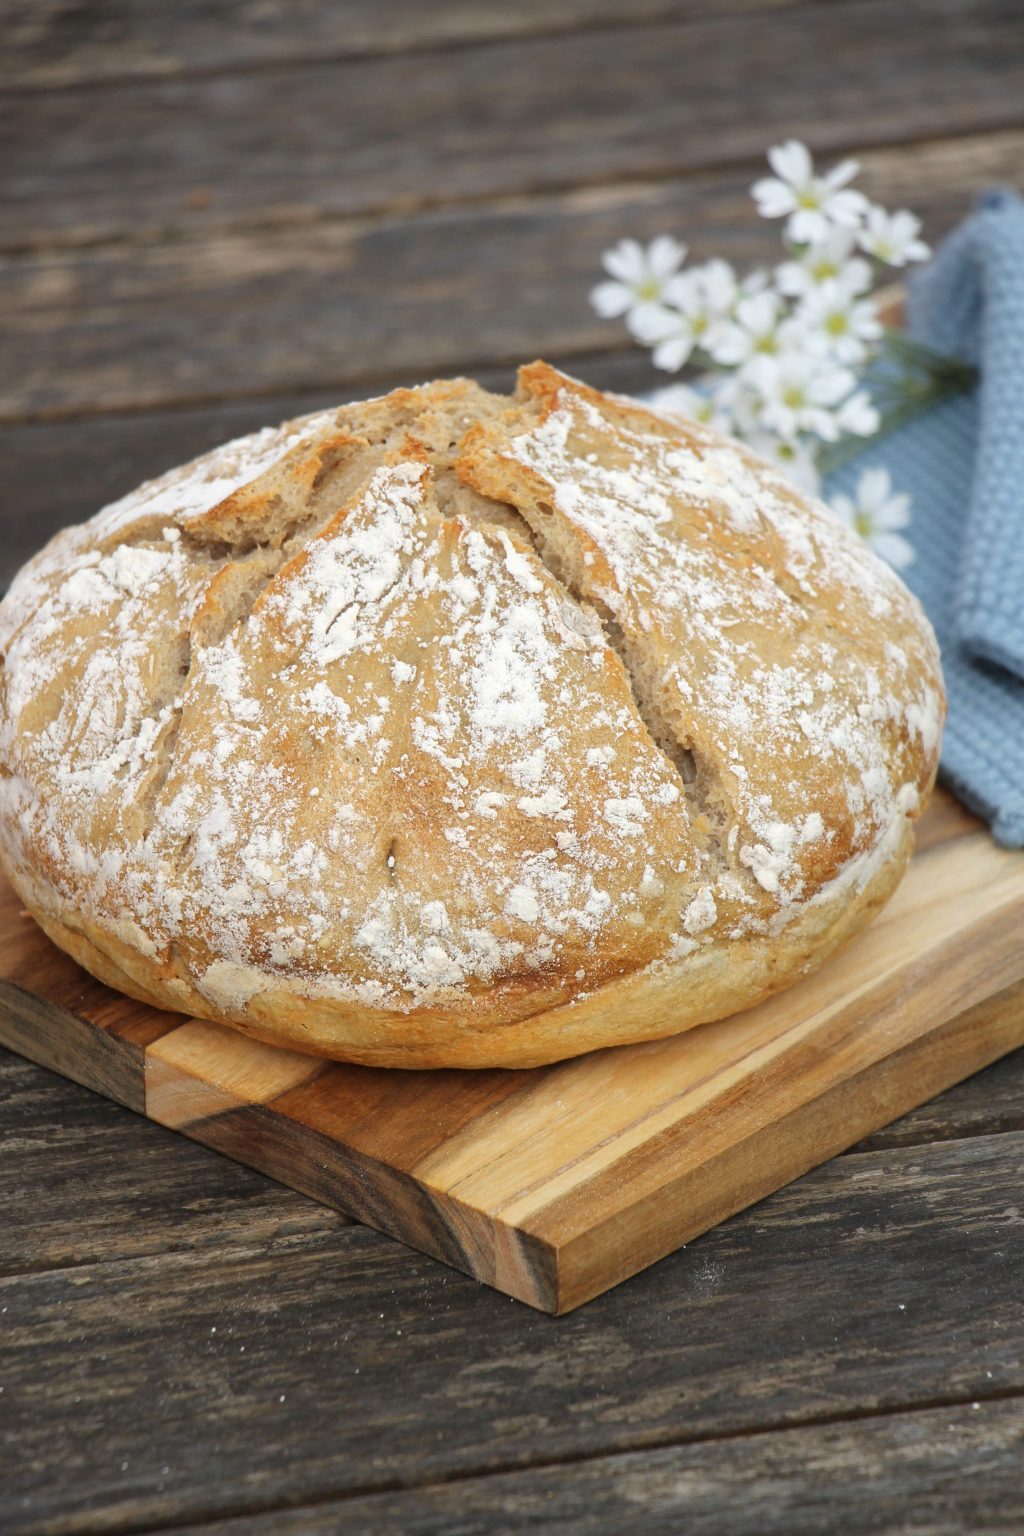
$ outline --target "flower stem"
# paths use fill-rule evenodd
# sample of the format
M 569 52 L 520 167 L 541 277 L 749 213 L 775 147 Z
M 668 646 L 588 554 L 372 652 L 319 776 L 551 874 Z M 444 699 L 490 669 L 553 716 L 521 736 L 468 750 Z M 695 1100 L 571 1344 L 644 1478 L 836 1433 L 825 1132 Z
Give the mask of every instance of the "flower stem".
M 904 332 L 886 328 L 881 349 L 883 357 L 887 354 L 895 361 L 932 378 L 955 380 L 965 389 L 973 386 L 977 381 L 977 368 L 959 358 L 942 353 L 924 343 L 909 336 Z
M 940 403 L 974 387 L 978 379 L 978 369 L 960 359 L 947 356 L 899 332 L 886 331 L 880 360 L 896 366 L 897 373 L 890 367 L 869 383 L 872 399 L 879 411 L 880 421 L 877 431 L 868 438 L 846 435 L 833 444 L 824 445 L 817 458 L 819 472 L 826 477 L 855 457 L 869 445 L 890 434 Z

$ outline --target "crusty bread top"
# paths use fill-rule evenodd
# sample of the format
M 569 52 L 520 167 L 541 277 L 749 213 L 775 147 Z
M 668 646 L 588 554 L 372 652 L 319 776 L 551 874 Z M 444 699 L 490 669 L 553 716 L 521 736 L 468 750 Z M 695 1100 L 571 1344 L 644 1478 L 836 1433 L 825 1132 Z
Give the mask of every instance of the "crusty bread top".
M 869 849 L 892 818 L 893 798 L 905 784 L 918 789 L 922 762 L 932 763 L 942 723 L 943 698 L 934 636 L 902 582 L 820 504 L 809 503 L 757 458 L 702 426 L 672 418 L 660 425 L 646 409 L 578 387 L 568 390 L 547 366 L 535 365 L 520 374 L 521 411 L 477 426 L 464 444 L 465 472 L 478 491 L 517 504 L 552 567 L 615 628 L 647 720 L 670 752 L 685 748 L 684 777 L 695 779 L 691 795 L 763 889 L 775 897 L 805 898 L 851 856 Z
M 824 508 L 805 502 L 762 462 L 709 431 L 597 393 L 539 363 L 523 370 L 515 402 L 460 381 L 424 386 L 252 435 L 167 475 L 53 541 L 19 576 L 0 610 L 0 832 L 5 863 L 38 895 L 190 978 L 215 1009 L 235 1011 L 273 975 L 306 993 L 370 1008 L 483 1013 L 510 1022 L 702 945 L 771 930 L 882 842 L 896 817 L 911 814 L 933 779 L 943 705 L 935 639 L 910 593 Z

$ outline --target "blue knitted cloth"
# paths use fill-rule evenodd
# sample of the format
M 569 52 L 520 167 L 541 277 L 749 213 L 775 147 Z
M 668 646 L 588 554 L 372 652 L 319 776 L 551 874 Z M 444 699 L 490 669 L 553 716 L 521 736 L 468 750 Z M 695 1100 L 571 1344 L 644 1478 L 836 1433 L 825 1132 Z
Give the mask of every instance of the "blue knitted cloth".
M 972 394 L 951 399 L 871 446 L 828 479 L 825 492 L 853 494 L 862 469 L 880 464 L 889 470 L 895 488 L 913 495 L 912 521 L 908 534 L 917 558 L 900 574 L 922 602 L 938 634 L 949 700 L 949 715 L 942 748 L 941 778 L 966 804 L 991 823 L 996 840 L 1006 846 L 1024 846 L 1024 204 L 1014 193 L 998 190 L 984 194 L 976 211 L 946 242 L 910 285 L 907 322 L 911 335 L 941 351 L 979 365 L 980 382 Z

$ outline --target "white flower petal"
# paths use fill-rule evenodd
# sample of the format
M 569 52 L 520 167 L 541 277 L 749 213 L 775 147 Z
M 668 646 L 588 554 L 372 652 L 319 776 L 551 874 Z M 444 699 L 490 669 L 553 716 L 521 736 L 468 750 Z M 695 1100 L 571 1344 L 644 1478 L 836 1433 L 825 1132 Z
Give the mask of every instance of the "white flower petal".
M 877 516 L 877 522 L 880 529 L 887 531 L 899 530 L 908 527 L 911 520 L 910 507 L 912 498 L 906 493 L 899 493 L 891 497 L 887 505 L 879 509 Z
M 870 265 L 861 258 L 854 257 L 842 265 L 837 275 L 838 279 L 851 295 L 859 295 L 865 293 L 872 287 L 872 275 Z
M 761 336 L 772 331 L 775 325 L 779 307 L 779 296 L 770 290 L 743 297 L 736 307 L 736 317 L 739 323 L 754 335 Z
M 834 224 L 851 228 L 858 226 L 870 206 L 862 193 L 851 189 L 835 192 L 829 196 L 826 205 L 828 217 Z
M 853 500 L 844 494 L 834 494 L 831 500 L 830 505 L 834 513 L 851 529 L 855 529 L 856 509 Z
M 913 546 L 896 530 L 907 526 L 910 520 L 910 497 L 905 493 L 894 493 L 889 472 L 882 466 L 873 466 L 863 471 L 859 478 L 854 500 L 844 496 L 833 497 L 833 508 L 842 519 L 867 541 L 874 550 L 896 568 L 903 568 L 914 559 Z
M 718 382 L 713 375 L 703 375 L 700 381 L 700 389 L 686 384 L 677 384 L 657 390 L 649 398 L 649 403 L 659 410 L 669 415 L 697 421 L 716 427 L 721 431 L 728 432 L 732 429 L 731 413 L 722 398 L 721 390 L 717 388 Z
M 813 173 L 813 162 L 806 145 L 797 140 L 788 140 L 784 144 L 771 147 L 767 156 L 770 166 L 781 179 L 797 187 L 805 185 L 810 179 Z
M 855 389 L 856 377 L 846 368 L 825 366 L 819 369 L 809 380 L 807 386 L 808 398 L 816 405 L 835 406 Z
M 874 466 L 863 471 L 858 481 L 857 500 L 859 509 L 875 528 L 889 530 L 906 527 L 910 520 L 910 495 L 894 491 L 889 473 L 884 467 Z
M 925 243 L 917 238 L 921 221 L 908 210 L 898 210 L 891 214 L 879 206 L 873 204 L 868 211 L 865 228 L 859 233 L 859 244 L 871 255 L 885 264 L 896 267 L 904 266 L 908 261 L 925 259 L 931 252 Z
M 692 336 L 686 335 L 668 337 L 657 345 L 652 354 L 653 365 L 665 371 L 675 372 L 682 368 L 689 358 L 693 350 L 694 344 Z
M 740 290 L 743 295 L 758 293 L 770 285 L 770 275 L 767 270 L 759 268 L 753 270 L 743 278 L 740 284 Z
M 643 345 L 652 346 L 673 335 L 678 334 L 681 328 L 681 317 L 673 310 L 658 302 L 647 302 L 636 305 L 629 313 L 627 323 L 630 333 Z
M 862 471 L 858 481 L 856 496 L 858 507 L 866 513 L 872 514 L 885 504 L 892 494 L 892 483 L 888 470 L 880 466 L 872 466 Z
M 749 333 L 737 325 L 727 323 L 715 328 L 715 333 L 707 338 L 707 349 L 715 362 L 725 367 L 738 367 L 751 357 L 753 350 L 753 340 Z
M 771 178 L 758 180 L 751 188 L 751 194 L 757 204 L 760 216 L 767 218 L 781 217 L 791 212 L 797 205 L 796 197 L 791 188 L 781 181 Z
M 821 438 L 824 442 L 835 442 L 840 435 L 840 430 L 835 416 L 828 411 L 817 407 L 806 407 L 799 414 L 799 423 L 803 430 Z
M 873 436 L 878 430 L 880 423 L 880 416 L 866 391 L 858 390 L 844 401 L 838 412 L 838 423 L 841 431 L 850 435 L 868 437 Z
M 811 244 L 823 239 L 828 232 L 829 224 L 825 215 L 819 208 L 796 208 L 787 222 L 786 231 L 789 238 L 797 244 Z
M 889 215 L 889 227 L 891 236 L 897 244 L 905 246 L 916 237 L 920 229 L 920 220 L 908 210 L 898 210 Z
M 895 569 L 904 569 L 916 559 L 914 549 L 908 540 L 898 533 L 881 532 L 872 536 L 869 541 L 872 548 Z
M 868 350 L 865 344 L 855 334 L 846 334 L 833 341 L 832 351 L 839 362 L 852 367 L 863 363 L 867 358 Z
M 700 281 L 709 312 L 716 317 L 722 317 L 730 311 L 736 299 L 738 284 L 734 269 L 728 262 L 717 258 L 711 260 L 700 269 Z
M 792 355 L 816 359 L 828 353 L 828 346 L 821 333 L 798 311 L 781 322 L 776 332 L 777 354 L 781 356 Z
M 602 257 L 602 263 L 606 271 L 614 278 L 635 288 L 645 280 L 647 272 L 643 249 L 635 239 L 623 239 L 614 247 L 604 253 Z
M 813 277 L 802 261 L 793 260 L 780 264 L 775 271 L 775 280 L 778 290 L 788 297 L 799 297 L 807 293 L 813 285 Z
M 689 272 L 680 274 L 667 285 L 665 291 L 665 300 L 675 306 L 681 313 L 694 319 L 704 316 L 706 312 L 706 302 L 699 269 L 693 269 Z
M 613 318 L 624 314 L 635 304 L 635 294 L 626 284 L 610 280 L 599 284 L 591 290 L 590 299 L 592 306 L 602 318 Z
M 867 299 L 854 302 L 850 309 L 851 318 L 858 335 L 867 340 L 876 340 L 883 334 L 883 327 L 878 317 L 878 313 L 874 299 Z
M 687 247 L 677 241 L 671 235 L 663 234 L 654 238 L 648 248 L 647 263 L 651 274 L 658 279 L 667 279 L 682 265 L 687 253 Z
M 689 385 L 680 383 L 675 385 L 660 388 L 647 397 L 648 402 L 659 410 L 695 419 L 699 418 L 707 403 L 706 397 Z
M 761 353 L 752 356 L 743 369 L 743 381 L 767 399 L 774 396 L 778 392 L 780 371 L 778 360 L 774 357 Z
M 828 172 L 823 179 L 827 187 L 831 189 L 837 189 L 843 187 L 859 173 L 860 165 L 856 160 L 848 158 L 839 163 Z

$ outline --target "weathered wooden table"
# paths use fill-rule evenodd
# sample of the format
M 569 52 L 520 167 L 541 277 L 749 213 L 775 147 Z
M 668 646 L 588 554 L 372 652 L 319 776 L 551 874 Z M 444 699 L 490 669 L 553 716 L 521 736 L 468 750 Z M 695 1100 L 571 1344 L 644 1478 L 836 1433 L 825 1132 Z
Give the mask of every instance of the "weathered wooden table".
M 1 1059 L 0 1529 L 6 1532 L 387 1533 L 700 1532 L 1020 1531 L 1024 1526 L 1024 1062 L 1018 1054 L 565 1319 L 548 1319 L 12 1056 Z M 0 387 L 1 584 L 50 531 L 205 445 L 283 415 L 446 370 L 507 384 L 514 361 L 540 353 L 597 383 L 630 389 L 651 383 L 646 363 L 585 302 L 603 248 L 621 235 L 675 230 L 698 255 L 765 256 L 774 235 L 752 218 L 745 193 L 766 144 L 796 134 L 824 153 L 860 151 L 873 194 L 923 211 L 933 236 L 962 214 L 975 187 L 1024 175 L 1024 21 L 1018 0 L 735 0 L 712 11 L 687 0 L 376 0 L 224 0 L 2 1 L 4 365 Z

